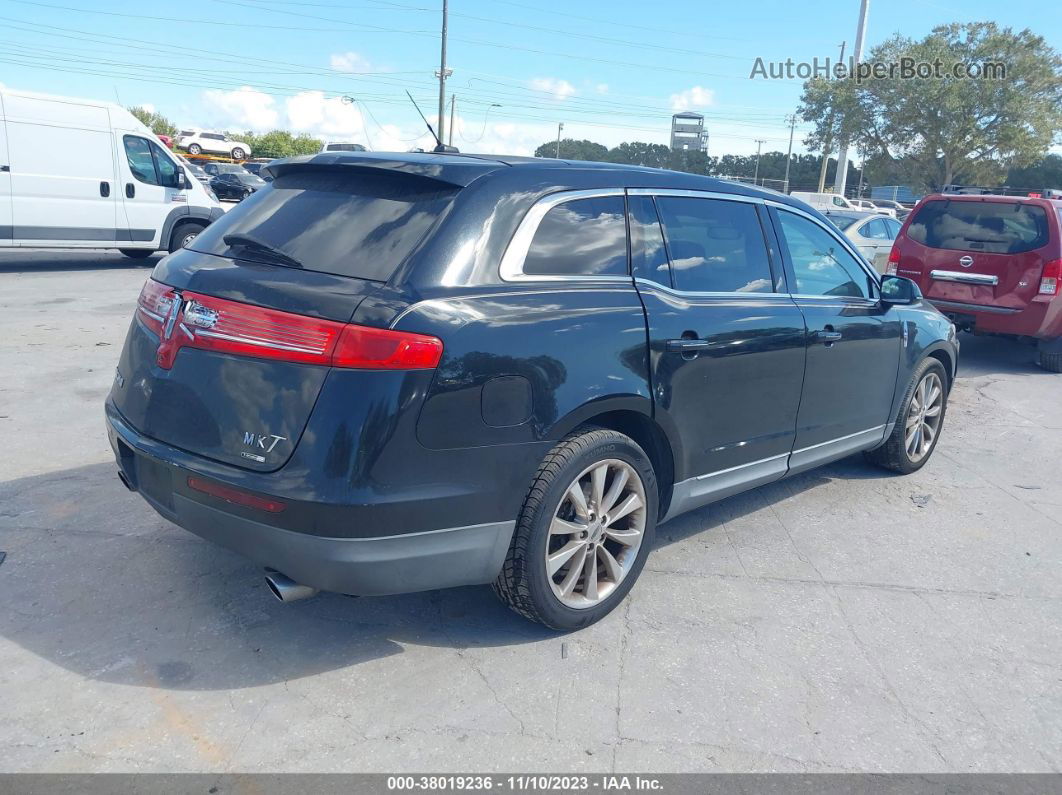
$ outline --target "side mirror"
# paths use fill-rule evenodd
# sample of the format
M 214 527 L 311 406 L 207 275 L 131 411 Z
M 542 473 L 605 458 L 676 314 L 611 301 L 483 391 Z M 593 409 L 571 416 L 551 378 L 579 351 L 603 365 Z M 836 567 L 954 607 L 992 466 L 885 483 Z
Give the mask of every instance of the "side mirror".
M 189 179 L 184 168 L 178 168 L 176 172 L 176 188 L 183 190 L 189 188 Z
M 907 305 L 915 303 L 922 299 L 922 294 L 917 284 L 911 279 L 894 275 L 884 275 L 881 281 L 881 302 L 885 305 Z

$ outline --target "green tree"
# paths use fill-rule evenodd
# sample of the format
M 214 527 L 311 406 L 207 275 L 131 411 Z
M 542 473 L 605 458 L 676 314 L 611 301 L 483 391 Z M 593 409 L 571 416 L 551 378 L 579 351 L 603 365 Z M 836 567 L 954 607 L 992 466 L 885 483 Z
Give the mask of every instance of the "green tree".
M 321 147 L 321 140 L 305 134 L 294 136 L 289 131 L 281 130 L 274 130 L 260 135 L 249 131 L 238 134 L 229 133 L 231 137 L 245 141 L 251 148 L 253 156 L 265 158 L 278 158 L 319 152 Z
M 862 146 L 875 161 L 898 161 L 921 174 L 921 181 L 932 190 L 953 183 L 993 184 L 999 182 L 1010 168 L 1024 167 L 1042 158 L 1062 126 L 1062 57 L 1041 38 L 1027 30 L 1017 32 L 989 23 L 954 24 L 937 27 L 920 42 L 896 35 L 869 51 L 868 63 L 898 64 L 908 57 L 915 63 L 940 63 L 945 74 L 956 64 L 980 65 L 1001 64 L 1005 67 L 1005 78 L 889 77 L 858 82 L 851 79 L 806 81 L 799 114 L 816 126 L 805 142 L 810 149 L 821 150 L 825 142 L 841 137 Z
M 563 159 L 589 161 L 602 161 L 609 150 L 603 145 L 586 140 L 562 139 L 560 143 L 559 157 Z M 534 153 L 536 157 L 553 158 L 557 156 L 557 141 L 545 142 L 537 148 Z
M 169 119 L 157 112 L 149 111 L 142 107 L 137 106 L 129 108 L 129 112 L 157 135 L 165 135 L 172 138 L 177 137 L 178 129 Z
M 1005 180 L 1008 187 L 1024 191 L 1039 191 L 1045 189 L 1062 189 L 1062 156 L 1055 154 L 1049 154 L 1040 161 L 1025 167 L 1012 169 Z

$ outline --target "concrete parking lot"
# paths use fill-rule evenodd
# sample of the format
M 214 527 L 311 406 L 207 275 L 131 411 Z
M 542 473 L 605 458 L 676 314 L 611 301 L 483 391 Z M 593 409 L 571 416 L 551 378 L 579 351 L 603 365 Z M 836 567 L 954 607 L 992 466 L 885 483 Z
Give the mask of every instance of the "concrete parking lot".
M 117 482 L 101 413 L 137 293 L 150 268 L 118 255 L 0 252 L 0 549 L 7 553 L 0 575 L 0 771 L 1059 771 L 1062 756 L 1062 377 L 1037 370 L 1032 349 L 1001 340 L 962 337 L 963 358 L 940 446 L 928 466 L 911 477 L 892 476 L 855 458 L 733 498 L 665 525 L 643 576 L 625 605 L 592 629 L 562 637 L 525 622 L 498 603 L 486 586 L 371 600 L 329 595 L 287 606 L 273 600 L 254 565 L 168 524 Z

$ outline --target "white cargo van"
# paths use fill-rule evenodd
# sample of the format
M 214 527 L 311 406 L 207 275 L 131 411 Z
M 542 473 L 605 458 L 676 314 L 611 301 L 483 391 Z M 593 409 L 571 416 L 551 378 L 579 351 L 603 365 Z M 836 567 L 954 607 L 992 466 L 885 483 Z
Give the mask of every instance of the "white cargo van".
M 845 210 L 860 210 L 842 195 L 833 193 L 803 192 L 793 191 L 790 195 L 794 198 L 802 201 L 808 204 L 812 207 L 820 211 L 844 209 Z
M 114 248 L 131 257 L 143 258 L 158 250 L 175 251 L 224 212 L 215 197 L 185 169 L 147 127 L 119 105 L 0 89 L 0 247 L 91 248 Z

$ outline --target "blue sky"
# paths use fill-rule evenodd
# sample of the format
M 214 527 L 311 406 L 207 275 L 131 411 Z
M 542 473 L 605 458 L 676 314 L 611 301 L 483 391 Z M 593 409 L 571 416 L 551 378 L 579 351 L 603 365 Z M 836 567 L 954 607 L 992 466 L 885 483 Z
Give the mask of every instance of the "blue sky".
M 437 106 L 438 36 L 441 0 L 199 0 L 195 4 L 118 0 L 3 0 L 0 4 L 0 82 L 11 88 L 150 105 L 180 124 L 237 130 L 282 127 L 337 140 L 357 140 L 379 149 L 402 149 L 425 144 L 422 125 L 404 93 L 407 88 L 434 120 Z M 859 0 L 738 2 L 594 0 L 450 0 L 448 65 L 454 70 L 447 89 L 458 96 L 455 144 L 465 151 L 525 153 L 556 136 L 557 122 L 565 123 L 564 137 L 588 138 L 610 145 L 632 140 L 666 143 L 671 113 L 682 108 L 704 112 L 711 136 L 710 154 L 753 153 L 760 138 L 766 151 L 786 148 L 788 128 L 783 118 L 797 106 L 801 81 L 749 80 L 754 59 L 802 61 L 835 56 L 842 41 L 853 47 Z M 1052 4 L 1028 0 L 872 0 L 868 29 L 868 47 L 897 32 L 916 37 L 944 22 L 987 20 L 1040 33 L 1055 47 L 1062 45 L 1062 13 L 1048 12 Z M 797 126 L 796 149 L 801 150 L 801 126 Z

